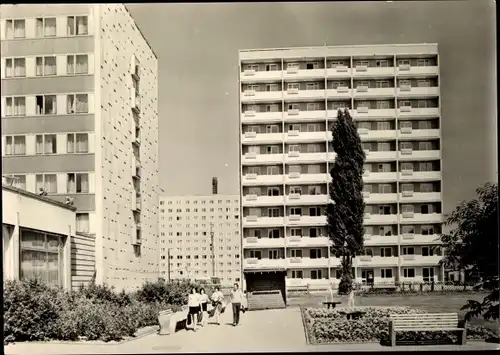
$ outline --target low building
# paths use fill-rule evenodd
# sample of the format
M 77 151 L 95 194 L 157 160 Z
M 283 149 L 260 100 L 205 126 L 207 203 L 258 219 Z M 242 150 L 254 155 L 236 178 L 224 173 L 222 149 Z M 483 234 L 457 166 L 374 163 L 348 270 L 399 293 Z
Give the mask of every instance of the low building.
M 66 289 L 70 289 L 72 285 L 71 272 L 72 257 L 71 242 L 75 238 L 76 222 L 76 208 L 67 204 L 53 200 L 47 197 L 38 195 L 16 187 L 2 184 L 2 199 L 3 275 L 4 280 L 9 279 L 20 279 L 38 276 L 50 284 L 61 286 Z

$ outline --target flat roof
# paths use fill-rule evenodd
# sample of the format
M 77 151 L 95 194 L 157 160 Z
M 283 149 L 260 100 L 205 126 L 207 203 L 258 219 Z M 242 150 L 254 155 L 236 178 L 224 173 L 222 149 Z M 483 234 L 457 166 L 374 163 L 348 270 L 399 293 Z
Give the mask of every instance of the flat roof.
M 36 199 L 40 201 L 52 204 L 72 211 L 76 211 L 77 208 L 73 206 L 68 205 L 62 202 L 51 199 L 50 197 L 38 195 L 20 188 L 15 187 L 7 184 L 2 183 L 2 190 L 7 190 L 28 197 Z
M 396 44 L 374 44 L 352 45 L 347 45 L 325 46 L 319 46 L 297 47 L 285 47 L 273 48 L 251 49 L 242 49 L 237 52 L 244 52 L 267 51 L 277 51 L 300 50 L 306 50 L 310 49 L 314 50 L 319 49 L 343 49 L 354 48 L 352 49 L 361 48 L 372 47 L 376 48 L 385 47 L 401 47 L 424 46 L 438 46 L 438 43 L 428 43 L 422 42 L 424 43 L 418 43 Z

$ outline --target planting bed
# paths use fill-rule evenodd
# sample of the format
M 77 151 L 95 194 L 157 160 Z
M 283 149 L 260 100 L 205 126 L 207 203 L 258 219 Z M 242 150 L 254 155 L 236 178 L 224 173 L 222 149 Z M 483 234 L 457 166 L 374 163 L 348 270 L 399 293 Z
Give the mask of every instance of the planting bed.
M 409 307 L 356 307 L 348 310 L 351 312 L 356 311 L 364 312 L 364 316 L 360 319 L 354 320 L 348 320 L 343 312 L 342 308 L 330 310 L 323 308 L 302 308 L 305 329 L 307 338 L 311 344 L 348 343 L 376 342 L 386 344 L 389 340 L 389 314 L 417 314 L 428 313 L 420 309 L 413 309 Z M 397 342 L 409 342 L 426 343 L 430 341 L 448 342 L 456 342 L 458 338 L 456 333 L 444 332 L 423 332 L 419 333 L 411 332 L 403 332 L 397 334 Z M 467 338 L 470 340 L 486 340 L 495 336 L 494 332 L 487 328 L 468 324 L 467 327 Z

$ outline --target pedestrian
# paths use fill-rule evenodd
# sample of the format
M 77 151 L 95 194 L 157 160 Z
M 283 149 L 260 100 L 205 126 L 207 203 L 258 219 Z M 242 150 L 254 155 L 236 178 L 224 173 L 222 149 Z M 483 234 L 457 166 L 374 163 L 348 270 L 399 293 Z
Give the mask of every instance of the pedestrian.
M 355 307 L 355 291 L 354 287 L 352 287 L 348 297 L 348 307 Z
M 215 323 L 220 326 L 220 316 L 223 305 L 224 297 L 223 293 L 221 292 L 219 287 L 217 286 L 216 286 L 214 291 L 211 296 L 212 304 L 214 308 L 213 315 L 215 319 Z
M 200 296 L 201 316 L 201 320 L 200 325 L 203 326 L 205 325 L 208 317 L 207 310 L 207 305 L 209 300 L 208 296 L 205 292 L 204 288 L 201 288 L 200 291 Z
M 233 286 L 233 290 L 231 292 L 231 299 L 233 314 L 233 326 L 235 326 L 239 325 L 241 306 L 243 298 L 243 294 L 241 290 L 240 291 L 239 286 L 236 282 Z
M 194 331 L 198 330 L 197 329 L 198 317 L 200 310 L 200 296 L 197 291 L 198 290 L 194 287 L 193 287 L 191 292 L 188 297 L 188 302 L 189 312 L 188 317 L 190 317 L 192 326 Z
M 243 295 L 241 307 L 242 313 L 245 313 L 248 309 L 248 303 L 247 292 L 246 289 L 243 293 Z

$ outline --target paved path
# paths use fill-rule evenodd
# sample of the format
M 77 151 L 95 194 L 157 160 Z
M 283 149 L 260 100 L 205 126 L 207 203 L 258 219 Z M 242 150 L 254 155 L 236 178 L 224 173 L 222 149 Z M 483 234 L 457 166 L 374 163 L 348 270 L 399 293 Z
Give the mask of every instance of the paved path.
M 209 352 L 316 352 L 343 351 L 359 351 L 448 350 L 452 351 L 498 349 L 498 345 L 481 342 L 470 342 L 464 346 L 444 345 L 434 346 L 412 347 L 400 346 L 395 348 L 385 347 L 378 344 L 360 344 L 326 345 L 313 346 L 306 343 L 300 312 L 299 308 L 287 308 L 289 309 L 247 312 L 241 316 L 241 324 L 235 328 L 230 324 L 232 315 L 229 308 L 222 316 L 220 326 L 209 324 L 196 332 L 190 331 L 180 331 L 173 335 L 162 336 L 155 334 L 148 335 L 141 338 L 117 345 L 84 344 L 22 343 L 5 346 L 5 354 L 24 354 L 35 355 L 42 354 L 46 355 L 55 354 L 114 354 L 121 353 L 125 354 L 150 353 Z

